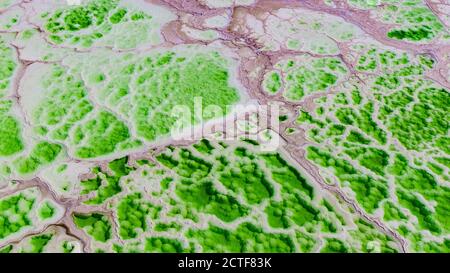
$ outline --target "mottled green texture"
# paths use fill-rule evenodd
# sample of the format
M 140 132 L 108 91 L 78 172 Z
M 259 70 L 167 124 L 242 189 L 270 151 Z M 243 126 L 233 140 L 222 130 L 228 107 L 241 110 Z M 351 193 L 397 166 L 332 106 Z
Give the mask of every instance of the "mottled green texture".
M 145 250 L 146 252 L 157 253 L 181 253 L 186 252 L 182 245 L 178 240 L 174 239 L 167 238 L 161 237 L 154 237 L 146 239 Z
M 214 105 L 220 107 L 225 115 L 227 106 L 237 103 L 240 98 L 236 86 L 231 83 L 232 77 L 232 62 L 227 60 L 217 51 L 210 50 L 206 47 L 195 46 L 193 47 L 178 47 L 173 50 L 142 55 L 128 54 L 119 54 L 113 58 L 105 52 L 89 55 L 84 58 L 70 59 L 70 65 L 74 67 L 83 67 L 82 74 L 89 79 L 86 84 L 91 88 L 99 91 L 94 94 L 97 99 L 103 105 L 115 111 L 121 118 L 126 119 L 136 131 L 138 137 L 147 141 L 154 141 L 169 134 L 173 128 L 187 126 L 189 121 L 197 125 L 200 121 L 214 118 L 206 115 L 198 117 L 194 116 L 194 110 L 201 107 L 205 110 L 207 106 Z M 101 74 L 96 68 L 99 64 L 104 67 Z M 183 107 L 183 112 L 177 114 L 179 108 Z
M 9 88 L 11 84 L 12 77 L 17 67 L 17 64 L 14 55 L 14 51 L 12 47 L 8 43 L 9 39 L 6 35 L 0 34 L 0 98 L 6 95 Z
M 119 234 L 121 238 L 126 239 L 136 238 L 139 232 L 146 231 L 147 227 L 146 221 L 148 216 L 152 219 L 157 219 L 158 215 L 159 208 L 155 206 L 152 206 L 152 204 L 141 199 L 141 195 L 138 193 L 136 193 L 123 198 L 120 202 L 117 208 L 117 213 L 119 224 Z
M 98 158 L 122 151 L 127 151 L 141 147 L 144 142 L 152 142 L 170 134 L 174 127 L 184 127 L 190 124 L 181 122 L 191 122 L 195 124 L 210 119 L 216 116 L 194 117 L 194 110 L 201 106 L 205 108 L 211 105 L 218 105 L 222 110 L 222 115 L 226 114 L 227 106 L 236 103 L 240 97 L 236 88 L 231 82 L 231 62 L 227 61 L 216 51 L 199 52 L 199 48 L 187 49 L 187 53 L 192 50 L 193 54 L 189 56 L 179 50 L 149 54 L 141 57 L 130 54 L 119 54 L 113 58 L 103 52 L 68 61 L 70 68 L 57 65 L 43 67 L 42 80 L 39 84 L 40 95 L 36 103 L 30 104 L 31 121 L 36 133 L 53 141 L 64 143 L 72 157 L 83 159 Z M 192 115 L 179 117 L 171 113 L 178 107 L 184 107 L 189 110 L 182 113 Z M 89 64 L 93 61 L 101 63 L 103 72 L 90 70 L 99 67 L 99 64 Z M 108 66 L 107 62 L 116 63 Z
M 31 248 L 30 253 L 42 253 L 44 249 L 44 248 L 52 238 L 54 236 L 51 234 L 44 234 L 40 235 L 34 236 L 30 239 L 30 244 Z
M 29 216 L 32 210 L 35 199 L 31 196 L 24 194 L 20 193 L 13 196 L 10 196 L 0 200 L 0 239 L 5 238 L 22 230 L 26 227 L 33 225 Z
M 109 154 L 117 150 L 127 149 L 139 145 L 139 142 L 134 141 L 130 135 L 128 127 L 113 114 L 105 110 L 101 110 L 94 114 L 94 106 L 88 97 L 87 89 L 84 83 L 76 74 L 72 74 L 60 66 L 54 66 L 48 69 L 48 73 L 45 77 L 42 83 L 44 97 L 40 98 L 40 102 L 32 109 L 33 119 L 33 124 L 38 134 L 44 135 L 55 141 L 62 142 L 74 149 L 75 156 L 79 158 L 93 158 Z
M 90 194 L 95 191 L 94 197 L 84 202 L 87 204 L 99 204 L 119 193 L 122 189 L 120 183 L 121 177 L 128 175 L 133 168 L 127 166 L 127 162 L 128 158 L 124 157 L 110 162 L 108 166 L 112 173 L 107 172 L 103 172 L 98 168 L 94 168 L 93 171 L 95 175 L 94 178 L 88 179 L 80 182 L 83 189 L 80 194 Z
M 266 92 L 273 93 L 277 93 L 280 89 L 282 85 L 281 78 L 280 74 L 277 72 L 271 72 L 266 75 L 263 84 L 263 86 Z
M 25 156 L 18 157 L 14 162 L 14 164 L 18 172 L 22 174 L 29 174 L 36 171 L 41 167 L 49 164 L 53 162 L 60 153 L 62 149 L 61 145 L 47 142 L 40 142 L 35 145 L 31 151 L 29 155 Z
M 110 221 L 107 216 L 97 213 L 87 215 L 83 214 L 74 214 L 73 219 L 75 223 L 78 227 L 83 229 L 97 241 L 101 242 L 105 242 L 109 240 L 112 236 L 111 225 Z
M 71 242 L 65 241 L 64 241 L 62 245 L 62 252 L 65 253 L 72 253 L 73 249 L 74 251 L 74 246 Z
M 0 236 L 1 252 L 115 252 L 180 253 L 203 252 L 320 252 L 324 253 L 379 252 L 449 252 L 450 177 L 449 96 L 445 58 L 441 56 L 450 35 L 443 25 L 445 17 L 438 17 L 438 5 L 416 0 L 348 0 L 349 8 L 328 0 L 323 3 L 312 3 L 310 8 L 287 6 L 255 13 L 243 8 L 242 28 L 227 25 L 227 15 L 213 15 L 222 32 L 193 21 L 183 5 L 177 8 L 155 2 L 127 0 L 87 0 L 78 5 L 48 1 L 31 1 L 11 6 L 10 0 L 0 0 Z M 226 116 L 231 105 L 253 103 L 262 104 L 283 103 L 279 113 L 267 115 L 280 121 L 281 127 L 270 124 L 271 130 L 259 130 L 261 138 L 282 139 L 277 150 L 266 151 L 267 145 L 253 135 L 239 134 L 235 140 L 214 140 L 223 130 L 215 126 L 214 138 L 195 141 L 174 141 L 176 130 Z M 249 130 L 266 115 L 251 115 L 248 123 L 239 117 L 235 123 L 240 129 Z M 195 37 L 206 42 L 197 43 Z
M 161 16 L 158 12 L 170 13 L 168 11 L 154 10 L 156 18 L 146 12 L 138 10 L 130 4 L 123 6 L 119 0 L 90 0 L 88 1 L 83 1 L 82 5 L 64 7 L 50 13 L 43 13 L 40 17 L 44 20 L 43 27 L 52 43 L 75 47 L 80 47 L 85 48 L 98 45 L 105 46 L 110 46 L 118 48 L 133 48 L 141 45 L 145 43 L 155 44 L 160 42 L 159 31 L 160 26 L 164 21 L 159 18 Z M 115 38 L 118 34 L 122 39 Z
M 338 239 L 332 238 L 327 238 L 325 241 L 325 245 L 322 247 L 321 252 L 322 253 L 346 253 L 350 252 L 348 246 L 342 241 Z
M 395 28 L 389 31 L 386 35 L 390 38 L 401 40 L 406 40 L 414 42 L 431 40 L 443 32 L 445 29 L 441 22 L 436 16 L 428 7 L 422 6 L 416 6 L 418 7 L 413 7 L 402 9 L 397 13 L 396 23 L 405 24 L 405 25 L 399 28 Z
M 243 223 L 235 230 L 227 230 L 211 225 L 207 230 L 193 230 L 188 232 L 186 236 L 195 238 L 202 247 L 203 252 L 268 252 L 272 253 L 277 252 L 295 252 L 295 247 L 291 239 L 288 235 L 273 233 L 265 233 L 261 228 L 249 223 Z
M 430 232 L 438 237 L 449 233 L 448 217 L 449 191 L 442 181 L 449 181 L 445 174 L 448 169 L 445 159 L 449 153 L 448 146 L 449 121 L 448 112 L 449 91 L 425 78 L 424 74 L 434 66 L 434 61 L 430 57 L 421 55 L 413 56 L 391 50 L 380 50 L 372 47 L 355 49 L 361 53 L 357 60 L 356 68 L 359 74 L 367 74 L 366 86 L 359 82 L 338 86 L 339 93 L 316 99 L 316 113 L 299 110 L 298 124 L 306 129 L 307 138 L 315 144 L 306 148 L 306 158 L 324 170 L 331 172 L 340 186 L 350 189 L 359 203 L 369 214 L 381 210 L 385 221 L 389 224 L 399 223 L 409 223 L 414 227 L 412 233 Z M 338 242 L 332 242 L 333 249 L 341 247 Z M 384 251 L 390 251 L 387 247 Z
M 355 168 L 346 160 L 335 158 L 329 153 L 314 147 L 307 147 L 307 158 L 322 167 L 331 168 L 336 176 L 342 181 L 350 184 L 350 188 L 355 192 L 357 200 L 367 211 L 371 212 L 378 208 L 381 201 L 388 197 L 387 185 L 386 181 L 375 179 L 370 176 L 363 173 Z
M 188 205 L 190 205 L 197 210 L 212 214 L 216 216 L 223 221 L 230 222 L 238 218 L 247 214 L 247 209 L 239 204 L 237 200 L 231 196 L 222 194 L 215 190 L 213 184 L 207 181 L 199 183 L 195 183 L 194 181 L 184 180 L 177 188 L 177 195 Z
M 156 165 L 145 159 L 137 159 L 139 168 L 119 172 L 128 175 L 120 180 L 122 189 L 127 191 L 117 193 L 110 199 L 104 200 L 106 207 L 112 207 L 118 220 L 118 235 L 122 241 L 113 239 L 112 251 L 120 252 L 301 252 L 318 251 L 317 247 L 324 242 L 321 235 L 346 237 L 349 252 L 396 252 L 398 248 L 391 238 L 383 234 L 370 224 L 358 225 L 360 219 L 331 196 L 322 196 L 308 180 L 305 175 L 288 162 L 283 155 L 275 152 L 265 153 L 258 150 L 259 143 L 252 141 L 235 141 L 228 143 L 220 143 L 208 140 L 203 140 L 188 146 L 175 147 L 171 146 L 155 155 Z M 207 224 L 209 228 L 194 228 L 188 223 Z M 102 182 L 89 182 L 93 191 Z M 107 252 L 112 250 L 105 246 L 100 249 Z M 116 166 L 125 166 L 124 161 Z M 93 172 L 98 176 L 99 168 Z M 373 248 L 373 244 L 382 248 Z
M 84 142 L 88 144 L 82 145 L 75 153 L 75 155 L 80 158 L 93 158 L 107 154 L 113 153 L 118 148 L 120 144 L 124 144 L 130 137 L 130 133 L 128 127 L 114 115 L 110 113 L 102 111 L 82 125 L 76 127 L 74 135 L 74 143 L 77 144 Z M 136 145 L 140 145 L 137 141 Z
M 219 177 L 219 181 L 227 188 L 236 193 L 242 193 L 246 200 L 250 204 L 260 204 L 263 200 L 273 196 L 273 187 L 265 177 L 265 175 L 256 162 L 251 162 L 255 157 L 244 148 L 236 148 L 235 153 L 238 157 L 236 161 L 232 162 Z
M 42 219 L 46 219 L 51 218 L 54 216 L 55 212 L 55 208 L 50 202 L 46 201 L 47 202 L 44 202 L 38 210 L 39 217 Z
M 445 32 L 445 28 L 439 19 L 430 8 L 430 7 L 420 0 L 397 1 L 393 0 L 380 0 L 376 1 L 372 0 L 349 0 L 348 2 L 352 5 L 359 8 L 372 10 L 373 15 L 378 15 L 377 21 L 383 23 L 396 24 L 387 33 L 387 37 L 399 40 L 404 40 L 412 42 L 427 42 L 437 37 Z

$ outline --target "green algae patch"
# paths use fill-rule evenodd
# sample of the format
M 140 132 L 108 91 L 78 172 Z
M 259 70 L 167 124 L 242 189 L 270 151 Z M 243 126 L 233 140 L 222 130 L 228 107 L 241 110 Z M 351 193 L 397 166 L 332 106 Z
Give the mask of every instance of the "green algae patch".
M 75 157 L 84 159 L 104 156 L 119 151 L 133 149 L 140 146 L 141 142 L 131 136 L 130 131 L 125 122 L 109 111 L 100 109 L 96 111 L 94 105 L 89 99 L 87 87 L 78 74 L 58 65 L 44 66 L 32 66 L 31 70 L 26 77 L 33 78 L 35 73 L 43 76 L 37 85 L 32 85 L 32 80 L 25 82 L 25 86 L 20 90 L 26 96 L 37 96 L 28 92 L 33 92 L 42 94 L 35 100 L 26 100 L 24 104 L 31 116 L 31 122 L 38 135 L 44 136 L 50 140 L 63 144 L 68 148 L 68 152 Z M 28 165 L 33 164 L 33 159 L 26 161 Z
M 224 222 L 229 222 L 234 220 L 247 214 L 247 208 L 243 206 L 234 198 L 230 196 L 222 194 L 215 190 L 213 184 L 210 182 L 205 181 L 200 183 L 187 180 L 183 180 L 177 187 L 177 195 L 185 202 L 191 205 L 198 210 L 215 215 Z
M 35 198 L 31 196 L 21 193 L 19 194 L 1 199 L 0 202 L 0 239 L 2 239 L 21 231 L 26 227 L 32 226 L 32 222 L 30 218 L 30 214 L 32 211 L 33 206 L 35 202 Z
M 205 230 L 190 230 L 187 235 L 189 237 L 195 238 L 202 247 L 203 252 L 235 252 L 239 253 L 252 252 L 256 253 L 267 252 L 273 253 L 278 252 L 284 253 L 289 252 L 294 252 L 295 247 L 292 241 L 287 235 L 274 233 L 265 233 L 261 228 L 249 223 L 243 223 L 235 230 L 230 231 L 211 225 Z
M 36 171 L 40 168 L 49 164 L 56 160 L 57 156 L 59 155 L 62 150 L 62 145 L 46 142 L 40 142 L 35 145 L 28 156 L 20 157 L 15 160 L 14 164 L 17 170 L 21 174 L 28 174 L 32 173 Z
M 439 241 L 434 241 L 428 239 L 420 233 L 413 232 L 409 228 L 404 225 L 400 225 L 398 229 L 399 234 L 408 239 L 411 243 L 410 247 L 411 251 L 419 252 L 434 253 L 448 253 L 450 250 L 450 240 L 446 239 Z
M 51 142 L 61 143 L 66 147 L 69 155 L 79 159 L 91 159 L 102 158 L 120 152 L 135 150 L 147 144 L 169 136 L 175 128 L 182 129 L 192 125 L 197 125 L 216 117 L 206 114 L 197 116 L 195 112 L 199 107 L 218 106 L 222 109 L 218 117 L 226 115 L 230 106 L 235 105 L 241 98 L 235 78 L 235 60 L 226 58 L 220 47 L 179 46 L 169 50 L 157 50 L 139 54 L 122 53 L 111 56 L 105 49 L 77 56 L 71 55 L 64 60 L 63 65 L 32 64 L 24 77 L 25 84 L 19 89 L 21 96 L 31 98 L 24 100 L 24 105 L 35 133 Z M 190 110 L 182 112 L 188 116 L 179 117 L 174 111 L 180 107 Z
M 354 46 L 354 50 L 360 53 L 355 66 L 358 74 L 368 78 L 364 84 L 355 79 L 337 87 L 337 93 L 315 99 L 316 111 L 299 111 L 298 121 L 299 127 L 306 130 L 305 136 L 316 145 L 306 146 L 306 158 L 320 168 L 321 173 L 326 177 L 330 173 L 340 186 L 349 189 L 356 200 L 368 213 L 376 213 L 382 210 L 384 221 L 394 229 L 398 223 L 408 223 L 413 233 L 429 232 L 435 236 L 448 233 L 448 217 L 445 212 L 448 208 L 449 191 L 444 185 L 447 179 L 445 173 L 447 167 L 443 159 L 448 152 L 448 105 L 443 102 L 448 101 L 448 90 L 425 78 L 425 74 L 433 68 L 435 62 L 432 57 L 424 55 L 413 55 L 388 49 L 379 49 L 373 46 Z M 379 237 L 375 242 L 363 246 L 365 252 L 393 252 L 399 250 L 393 247 L 393 243 Z M 278 211 L 279 220 L 274 222 L 278 225 L 287 224 L 282 212 Z M 434 242 L 430 241 L 428 246 L 431 252 Z M 358 241 L 363 239 L 358 234 Z
M 106 242 L 112 237 L 111 225 L 110 221 L 107 216 L 97 213 L 92 214 L 73 214 L 73 220 L 77 227 L 85 230 L 87 234 L 93 237 L 97 241 L 102 242 Z
M 368 224 L 361 227 L 357 224 L 359 217 L 335 199 L 318 191 L 305 175 L 291 164 L 282 153 L 269 153 L 260 151 L 258 144 L 242 141 L 218 142 L 214 140 L 203 140 L 191 145 L 171 146 L 153 155 L 156 164 L 148 163 L 154 159 L 122 159 L 110 161 L 107 170 L 102 170 L 105 166 L 93 168 L 93 179 L 83 182 L 85 193 L 94 192 L 104 185 L 106 176 L 119 175 L 121 191 L 103 201 L 104 206 L 111 208 L 118 221 L 117 233 L 109 239 L 111 244 L 96 246 L 98 251 L 170 253 L 199 252 L 303 252 L 316 251 L 323 234 L 348 238 L 348 252 L 371 252 L 378 251 L 378 244 L 385 253 L 397 251 L 396 245 L 382 233 Z M 362 240 L 367 242 L 367 246 L 359 245 Z M 379 243 L 371 243 L 372 239 Z
M 128 157 L 123 157 L 110 162 L 108 166 L 112 173 L 102 172 L 99 168 L 95 168 L 91 171 L 94 173 L 94 178 L 89 179 L 81 181 L 81 185 L 82 189 L 81 194 L 88 194 L 95 191 L 95 196 L 84 203 L 93 205 L 97 204 L 101 204 L 110 198 L 116 195 L 122 191 L 122 188 L 120 184 L 122 177 L 127 176 L 134 168 L 127 166 Z
M 286 191 L 293 191 L 297 190 L 304 193 L 307 196 L 312 199 L 314 194 L 314 191 L 311 185 L 307 182 L 306 178 L 301 175 L 300 172 L 290 165 L 288 163 L 280 154 L 263 154 L 262 157 L 267 165 L 272 171 L 272 176 L 273 180 L 281 184 Z
M 357 230 L 350 231 L 351 236 L 357 241 L 361 243 L 361 250 L 366 253 L 372 253 L 376 252 L 381 253 L 397 253 L 398 249 L 395 245 L 394 240 L 390 237 L 386 235 L 381 233 L 371 224 L 361 219 L 359 219 L 354 223 L 358 226 Z
M 263 82 L 263 89 L 270 93 L 276 93 L 283 86 L 283 96 L 289 100 L 298 101 L 315 92 L 324 92 L 335 85 L 347 75 L 347 69 L 343 63 L 337 58 L 314 58 L 307 56 L 301 55 L 295 58 L 279 61 L 274 67 L 276 70 L 267 73 Z M 276 71 L 281 71 L 283 78 L 281 79 L 280 73 Z
M 203 139 L 198 143 L 193 145 L 196 150 L 202 153 L 207 154 L 212 154 L 210 153 L 214 150 L 214 146 L 211 145 L 210 141 L 206 140 L 208 139 Z
M 265 199 L 270 198 L 273 194 L 273 188 L 269 181 L 266 179 L 265 175 L 255 162 L 251 162 L 247 156 L 241 160 L 235 161 L 233 166 L 229 166 L 229 171 L 224 171 L 218 180 L 226 187 L 236 193 L 242 192 L 245 198 L 249 204 L 256 204 L 260 203 Z
M 42 67 L 46 73 L 43 73 L 42 86 L 43 97 L 39 99 L 39 103 L 35 104 L 31 110 L 33 124 L 38 128 L 42 128 L 44 133 L 49 135 L 54 140 L 63 141 L 69 139 L 69 132 L 75 124 L 83 119 L 92 111 L 94 107 L 89 101 L 87 95 L 87 90 L 83 82 L 79 79 L 70 74 L 62 67 L 57 65 L 49 67 Z M 71 117 L 66 119 L 67 114 Z
M 151 205 L 152 204 L 141 199 L 141 193 L 135 193 L 127 196 L 121 200 L 117 208 L 117 213 L 119 225 L 119 234 L 121 238 L 125 239 L 129 239 L 136 238 L 139 232 L 143 232 L 147 230 L 147 215 L 152 219 L 157 219 L 160 207 Z
M 402 29 L 398 29 L 392 30 L 387 33 L 387 37 L 399 40 L 406 40 L 415 41 L 428 40 L 434 37 L 435 37 L 435 32 L 431 30 L 428 26 L 424 26 L 414 29 L 408 29 L 404 30 Z
M 46 219 L 52 218 L 55 214 L 55 208 L 50 202 L 46 201 L 47 202 L 44 202 L 38 210 L 38 214 L 40 218 L 45 220 Z
M 155 5 L 147 4 L 149 7 L 144 10 L 140 10 L 140 4 L 132 1 L 106 0 L 89 0 L 75 6 L 66 6 L 41 14 L 39 21 L 52 43 L 69 47 L 86 48 L 97 46 L 113 47 L 123 49 L 135 48 L 144 44 L 156 45 L 162 41 L 160 31 L 161 26 L 176 17 L 168 10 Z
M 107 112 L 100 112 L 97 116 L 91 119 L 82 125 L 75 128 L 75 144 L 81 143 L 85 141 L 88 145 L 80 145 L 75 152 L 75 155 L 80 158 L 93 158 L 112 153 L 116 150 L 118 150 L 118 145 L 127 141 L 130 137 L 130 133 L 128 128 L 125 124 L 112 114 Z
M 308 223 L 318 220 L 319 211 L 313 207 L 299 195 L 292 194 L 290 195 L 286 193 L 284 195 L 284 200 L 280 202 L 273 201 L 266 207 L 265 211 L 268 218 L 268 222 L 271 227 L 278 228 L 287 228 L 294 224 L 300 226 L 304 226 Z
M 11 83 L 11 79 L 15 72 L 18 65 L 14 56 L 14 51 L 12 47 L 8 43 L 8 36 L 0 34 L 0 98 L 8 94 Z
M 182 253 L 186 252 L 181 242 L 175 239 L 166 238 L 162 237 L 154 237 L 150 238 L 147 238 L 146 241 L 145 248 L 145 252 L 156 253 Z
M 271 93 L 277 93 L 280 89 L 282 86 L 281 77 L 279 73 L 277 72 L 271 72 L 267 74 L 266 74 L 265 78 L 263 82 L 263 86 L 265 91 Z
M 52 239 L 53 235 L 51 234 L 41 234 L 43 235 L 34 236 L 30 239 L 30 243 L 31 249 L 30 253 L 42 253 L 45 247 L 49 242 Z
M 330 153 L 323 151 L 316 147 L 311 146 L 307 148 L 307 159 L 308 159 L 323 167 L 334 169 L 333 170 L 336 176 L 343 182 L 348 182 L 350 187 L 355 193 L 358 201 L 367 211 L 371 212 L 378 208 L 380 202 L 388 197 L 388 192 L 387 183 L 382 180 L 377 180 L 360 172 L 356 169 L 347 161 L 333 157 Z
M 18 153 L 24 149 L 24 145 L 21 134 L 21 126 L 19 122 L 11 113 L 12 105 L 12 101 L 8 100 L 0 100 L 0 156 L 10 156 Z
M 166 155 L 162 154 L 156 158 L 160 161 L 160 162 L 168 167 L 175 167 L 173 168 L 177 173 L 177 174 L 183 177 L 187 178 L 198 179 L 203 178 L 207 176 L 211 170 L 212 165 L 208 162 L 199 157 L 194 156 L 192 152 L 186 149 L 180 149 L 179 154 L 180 160 L 178 161 L 174 160 Z
M 362 9 L 369 10 L 371 13 L 371 17 L 374 16 L 378 22 L 396 25 L 386 32 L 387 37 L 398 40 L 403 40 L 411 42 L 429 42 L 433 39 L 445 33 L 445 27 L 434 13 L 426 4 L 419 0 L 402 1 L 402 2 L 386 0 L 377 1 L 355 0 L 350 0 L 349 3 L 353 6 Z
M 207 106 L 220 106 L 221 112 L 217 118 L 227 114 L 228 107 L 236 104 L 241 98 L 235 82 L 235 63 L 226 57 L 221 48 L 194 46 L 179 46 L 172 49 L 155 51 L 139 55 L 125 54 L 118 54 L 113 57 L 105 51 L 89 54 L 83 58 L 70 58 L 66 63 L 72 67 L 82 67 L 81 73 L 87 77 L 98 74 L 93 68 L 99 66 L 104 67 L 104 80 L 100 82 L 88 83 L 88 86 L 97 90 L 95 97 L 110 109 L 115 109 L 118 114 L 132 125 L 140 139 L 151 142 L 167 136 L 177 129 L 181 130 L 191 125 L 196 125 L 216 117 L 208 115 Z M 202 116 L 194 113 L 201 107 L 205 110 Z
M 421 202 L 418 197 L 412 194 L 409 194 L 403 191 L 397 191 L 396 195 L 397 195 L 400 204 L 404 207 L 409 209 L 413 215 L 417 217 L 419 224 L 421 228 L 429 230 L 433 233 L 440 234 L 442 231 L 431 210 L 426 207 L 426 205 Z
M 418 101 L 406 103 L 397 107 L 399 114 L 391 117 L 386 121 L 390 130 L 399 141 L 407 148 L 411 150 L 422 150 L 430 144 L 447 154 L 450 154 L 448 133 L 450 121 L 448 114 L 450 110 L 450 106 L 444 102 L 450 101 L 450 93 L 446 90 L 442 88 L 434 88 L 433 87 L 422 90 L 418 95 Z
M 384 215 L 383 214 L 383 219 L 386 221 L 398 220 L 399 221 L 408 219 L 406 215 L 392 202 L 386 202 L 383 207 Z
M 415 42 L 429 41 L 441 34 L 445 29 L 444 25 L 440 21 L 436 16 L 428 7 L 424 6 L 422 7 L 418 6 L 416 7 L 412 7 L 409 9 L 401 10 L 397 19 L 397 23 L 400 22 L 404 23 L 404 26 L 391 29 L 387 33 L 387 37 L 394 39 L 401 40 L 405 40 Z
M 379 149 L 373 148 L 362 148 L 354 147 L 356 148 L 346 149 L 344 152 L 349 155 L 353 159 L 358 160 L 361 166 L 363 166 L 377 174 L 383 176 L 385 172 L 385 168 L 389 165 L 389 154 L 384 151 Z
M 346 253 L 350 252 L 349 247 L 342 241 L 338 239 L 334 238 L 329 238 L 325 239 L 325 244 L 321 250 L 320 252 L 323 253 Z
M 71 243 L 67 241 L 64 241 L 62 245 L 62 252 L 65 253 L 72 253 L 75 248 L 75 246 Z

